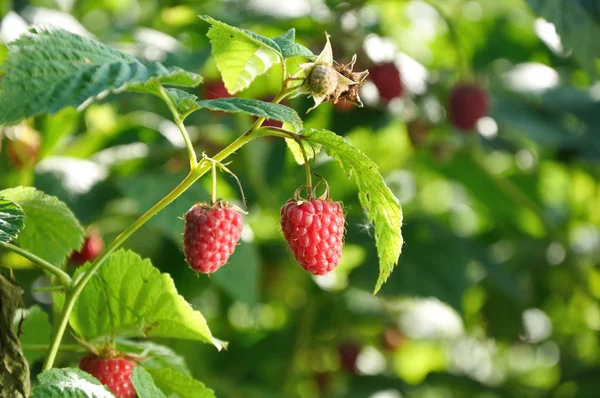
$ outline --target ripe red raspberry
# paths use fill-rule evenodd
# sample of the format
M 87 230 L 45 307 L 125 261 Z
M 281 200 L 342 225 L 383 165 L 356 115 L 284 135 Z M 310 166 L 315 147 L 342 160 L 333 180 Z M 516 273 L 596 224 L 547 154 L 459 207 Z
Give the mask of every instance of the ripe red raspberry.
M 388 102 L 395 98 L 401 97 L 404 91 L 404 87 L 401 78 L 400 72 L 394 63 L 391 62 L 385 63 L 369 68 L 369 74 L 373 82 L 377 88 L 380 96 L 384 102 Z
M 99 256 L 102 252 L 104 248 L 104 243 L 102 237 L 98 233 L 94 232 L 88 232 L 88 235 L 85 240 L 82 247 L 79 251 L 74 251 L 71 255 L 69 259 L 70 263 L 78 266 L 84 264 L 89 261 L 92 261 Z
M 227 90 L 223 81 L 219 80 L 218 81 L 208 82 L 203 85 L 203 97 L 208 100 L 212 100 L 214 99 L 232 97 Z
M 136 364 L 134 361 L 123 358 L 104 358 L 91 354 L 82 358 L 79 365 L 80 369 L 92 375 L 111 390 L 117 398 L 136 398 L 136 393 L 134 387 L 130 380 L 132 372 Z
M 345 217 L 343 213 L 342 207 L 339 203 L 328 200 L 315 199 L 306 201 L 291 199 L 281 208 L 281 224 L 285 238 L 289 245 L 296 259 L 304 269 L 315 275 L 325 275 L 331 271 L 339 265 L 343 243 Z
M 476 84 L 468 83 L 463 83 L 455 86 L 451 91 L 449 97 L 449 119 L 453 126 L 465 132 L 473 130 L 476 126 L 477 121 L 481 118 L 488 115 L 489 109 L 489 101 L 488 94 Z
M 185 217 L 184 242 L 184 250 L 187 262 L 194 271 L 208 274 L 214 272 L 228 261 L 240 238 L 242 227 L 242 217 L 238 211 L 221 201 L 217 201 L 214 205 L 200 203 L 193 206 L 187 213 Z

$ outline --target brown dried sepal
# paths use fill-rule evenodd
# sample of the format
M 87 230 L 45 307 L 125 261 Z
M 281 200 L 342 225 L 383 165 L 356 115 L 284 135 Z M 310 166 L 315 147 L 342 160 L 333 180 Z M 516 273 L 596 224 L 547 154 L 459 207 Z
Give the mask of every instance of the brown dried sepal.
M 341 74 L 343 76 L 353 81 L 356 84 L 345 84 L 339 83 L 334 92 L 325 98 L 324 102 L 329 102 L 336 103 L 340 100 L 345 100 L 359 107 L 364 107 L 359 95 L 359 89 L 369 74 L 368 69 L 360 72 L 354 72 L 353 69 L 357 58 L 355 54 L 352 58 L 351 62 L 347 64 L 333 65 L 334 70 Z

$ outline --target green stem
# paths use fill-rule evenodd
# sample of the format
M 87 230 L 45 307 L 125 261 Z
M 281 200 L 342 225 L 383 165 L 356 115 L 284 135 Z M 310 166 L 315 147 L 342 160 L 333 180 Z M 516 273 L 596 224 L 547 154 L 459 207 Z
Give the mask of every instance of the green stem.
M 215 205 L 217 198 L 217 192 L 216 194 L 217 188 L 217 179 L 216 166 L 216 162 L 212 161 L 212 182 L 211 201 L 211 205 Z
M 57 277 L 65 289 L 69 288 L 72 282 L 71 277 L 65 272 L 51 264 L 45 260 L 21 248 L 10 243 L 0 243 L 3 247 L 16 253 L 27 259 L 36 265 L 45 270 L 51 273 Z
M 35 288 L 32 290 L 34 293 L 45 292 L 62 292 L 65 290 L 64 286 L 49 286 L 45 287 Z
M 176 108 L 175 104 L 170 96 L 162 86 L 160 86 L 160 93 L 162 98 L 167 105 L 173 116 L 175 124 L 176 124 L 180 131 L 184 140 L 188 152 L 190 163 L 190 170 L 193 170 L 198 164 L 197 157 L 188 133 L 183 122 L 183 117 L 179 113 Z

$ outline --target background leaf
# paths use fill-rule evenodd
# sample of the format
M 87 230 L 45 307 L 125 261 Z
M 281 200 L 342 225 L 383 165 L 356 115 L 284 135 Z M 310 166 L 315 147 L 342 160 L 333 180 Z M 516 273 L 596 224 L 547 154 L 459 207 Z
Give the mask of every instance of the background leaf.
M 90 100 L 111 92 L 122 91 L 133 85 L 149 85 L 149 91 L 155 84 L 168 84 L 190 86 L 196 86 L 201 80 L 197 75 L 185 72 L 177 68 L 168 68 L 157 62 L 145 66 L 133 57 L 91 39 L 58 29 L 37 27 L 8 45 L 9 51 L 8 58 L 2 67 L 5 73 L 0 85 L 0 123 L 9 124 L 40 113 L 55 113 L 66 107 L 78 107 L 88 104 Z
M 310 50 L 303 46 L 299 44 L 295 43 L 295 29 L 291 28 L 283 34 L 279 36 L 274 38 L 273 41 L 278 45 L 281 50 L 281 52 L 285 58 L 289 58 L 297 56 L 302 56 L 310 59 L 317 58 Z
M 585 69 L 589 73 L 593 76 L 598 76 L 598 71 L 596 66 L 596 62 L 600 55 L 600 44 L 594 38 L 600 35 L 600 20 L 597 15 L 593 15 L 596 10 L 587 9 L 586 4 L 592 3 L 592 8 L 594 2 L 586 0 L 526 0 L 528 4 L 536 13 L 554 24 L 559 35 L 566 50 L 572 50 L 574 56 Z
M 142 365 L 146 368 L 159 369 L 168 368 L 180 373 L 188 375 L 190 373 L 184 358 L 165 345 L 158 344 L 148 340 L 136 341 L 120 338 L 116 339 L 117 348 L 122 352 L 133 353 L 149 359 L 142 361 Z
M 23 220 L 25 216 L 20 206 L 15 203 L 0 197 L 0 243 L 7 243 L 16 238 L 19 232 L 23 227 Z
M 143 260 L 133 252 L 120 250 L 111 255 L 108 259 L 85 287 L 75 305 L 70 320 L 70 324 L 74 331 L 88 341 L 117 332 L 120 336 L 143 337 L 165 337 L 198 340 L 212 344 L 219 349 L 223 348 L 222 343 L 213 338 L 204 318 L 200 312 L 194 310 L 177 292 L 172 280 L 168 274 L 162 274 L 147 260 Z M 75 276 L 79 275 L 90 267 L 90 263 L 78 269 Z
M 32 394 L 31 398 L 61 398 L 65 397 L 74 398 L 114 398 L 113 394 L 95 378 L 87 373 L 78 369 L 69 368 L 59 369 L 56 368 L 45 371 L 38 376 L 38 384 Z
M 228 91 L 233 94 L 243 90 L 249 86 L 255 78 L 267 72 L 273 65 L 281 62 L 281 55 L 277 44 L 269 39 L 259 37 L 255 34 L 249 35 L 247 31 L 231 26 L 207 16 L 201 16 L 203 20 L 211 24 L 208 34 L 212 47 L 212 52 L 223 80 Z
M 83 242 L 84 232 L 81 226 L 73 214 L 64 203 L 60 202 L 57 198 L 47 195 L 42 192 L 30 187 L 18 187 L 0 191 L 0 195 L 20 205 L 25 214 L 25 226 L 15 242 L 22 248 L 31 252 L 54 265 L 61 265 L 72 251 L 80 248 Z
M 359 198 L 362 205 L 367 211 L 368 217 L 375 227 L 375 236 L 377 249 L 380 260 L 380 274 L 375 289 L 375 294 L 387 279 L 398 261 L 403 243 L 401 231 L 402 219 L 402 211 L 398 201 L 386 185 L 382 177 L 377 170 L 377 165 L 363 153 L 349 144 L 341 137 L 332 132 L 326 130 L 308 129 L 302 132 L 309 142 L 323 146 L 326 152 L 339 163 L 349 177 L 353 176 L 359 190 Z

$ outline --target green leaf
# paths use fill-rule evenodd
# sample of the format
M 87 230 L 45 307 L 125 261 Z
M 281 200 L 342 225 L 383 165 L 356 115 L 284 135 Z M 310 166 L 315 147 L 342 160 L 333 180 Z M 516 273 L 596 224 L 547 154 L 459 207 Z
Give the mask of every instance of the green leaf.
M 199 17 L 212 25 L 207 34 L 211 42 L 213 55 L 226 87 L 230 93 L 234 94 L 247 88 L 257 76 L 264 74 L 275 64 L 282 62 L 282 55 L 278 45 L 273 41 L 248 31 L 233 27 L 207 16 Z
M 176 353 L 170 348 L 164 345 L 157 344 L 153 342 L 145 340 L 143 341 L 134 341 L 120 338 L 116 338 L 116 343 L 117 349 L 122 352 L 133 353 L 148 358 L 141 363 L 146 368 L 159 369 L 168 368 L 186 375 L 190 373 L 184 358 L 180 355 Z
M 79 249 L 83 243 L 84 231 L 78 221 L 65 204 L 57 199 L 31 187 L 17 187 L 0 191 L 0 196 L 19 204 L 25 213 L 25 226 L 15 241 L 20 247 L 39 256 L 54 265 L 61 265 L 69 254 L 74 250 Z
M 0 242 L 7 243 L 16 238 L 23 227 L 23 220 L 25 216 L 20 206 L 13 202 L 0 197 Z
M 19 324 L 23 318 L 23 321 L 20 328 L 23 333 L 20 337 L 20 341 L 22 346 L 25 357 L 28 362 L 32 364 L 46 355 L 46 351 L 36 350 L 28 350 L 28 346 L 45 346 L 49 345 L 51 332 L 48 314 L 40 307 L 36 305 L 25 311 L 25 310 L 16 316 L 13 322 L 13 328 L 16 332 L 19 328 Z
M 307 48 L 299 44 L 295 43 L 295 30 L 296 29 L 292 28 L 280 36 L 274 38 L 273 40 L 279 47 L 284 57 L 287 58 L 298 56 L 302 56 L 311 59 L 313 59 L 317 57 Z
M 307 158 L 309 161 L 315 157 L 319 153 L 321 149 L 321 145 L 311 145 L 303 140 L 300 144 L 292 139 L 286 137 L 285 141 L 296 162 L 300 165 L 304 165 L 305 161 L 303 155 L 302 150 L 300 145 L 303 147 Z
M 70 324 L 74 331 L 87 341 L 114 334 L 125 337 L 168 337 L 203 341 L 212 344 L 219 349 L 223 348 L 223 343 L 213 337 L 202 314 L 194 309 L 178 294 L 171 277 L 167 274 L 161 274 L 149 261 L 130 251 L 120 250 L 113 253 L 85 287 L 75 305 L 70 318 Z M 89 263 L 77 270 L 75 278 L 90 268 Z
M 119 92 L 130 88 L 136 91 L 153 91 L 158 84 L 165 84 L 185 86 L 196 86 L 201 80 L 199 76 L 176 68 L 168 68 L 157 62 L 145 66 L 133 57 L 94 40 L 52 27 L 35 27 L 8 45 L 9 53 L 7 60 L 2 67 L 6 73 L 0 83 L 0 124 L 9 124 L 42 113 L 55 113 L 65 107 L 82 107 L 88 104 L 94 99 L 112 92 Z
M 600 22 L 594 14 L 594 10 L 587 9 L 585 4 L 590 2 L 583 0 L 525 0 L 535 13 L 554 24 L 557 31 L 566 50 L 572 50 L 574 56 L 577 60 L 591 76 L 597 76 L 596 60 L 600 57 L 600 42 L 596 39 L 600 34 Z
M 95 378 L 87 373 L 78 369 L 70 368 L 65 368 L 61 369 L 52 369 L 45 371 L 38 376 L 38 384 L 32 393 L 31 398 L 62 398 L 66 397 L 71 398 L 114 398 L 113 394 Z
M 381 175 L 377 169 L 377 165 L 363 153 L 349 144 L 341 137 L 330 131 L 313 129 L 306 129 L 302 133 L 310 143 L 322 145 L 329 155 L 335 159 L 349 176 L 354 176 L 359 192 L 359 201 L 366 210 L 369 220 L 374 223 L 377 252 L 380 260 L 380 272 L 374 292 L 377 293 L 392 271 L 400 256 L 403 242 L 401 231 L 402 221 L 402 211 L 398 201 L 386 185 Z
M 214 111 L 220 111 L 232 113 L 243 113 L 272 120 L 289 123 L 297 129 L 302 128 L 302 121 L 296 111 L 284 105 L 261 101 L 260 100 L 232 97 L 209 100 L 199 100 L 193 95 L 180 90 L 170 89 L 168 91 L 176 104 L 181 115 L 185 117 L 194 111 L 199 109 L 204 108 Z
M 165 398 L 165 396 L 156 386 L 150 374 L 142 367 L 136 366 L 133 370 L 131 377 L 131 381 L 139 397 L 148 398 Z
M 150 374 L 157 384 L 165 387 L 182 398 L 214 398 L 215 396 L 213 391 L 205 386 L 204 384 L 194 379 L 190 376 L 178 373 L 170 369 L 146 369 Z

